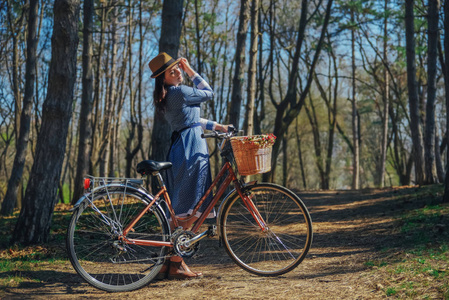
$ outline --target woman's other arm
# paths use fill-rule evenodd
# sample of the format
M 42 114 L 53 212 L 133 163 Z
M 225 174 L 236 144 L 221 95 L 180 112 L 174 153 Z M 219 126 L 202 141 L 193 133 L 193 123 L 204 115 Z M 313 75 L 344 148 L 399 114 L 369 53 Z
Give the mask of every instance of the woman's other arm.
M 214 121 L 209 120 L 202 118 L 200 118 L 200 123 L 202 128 L 206 130 L 215 130 L 223 132 L 228 132 L 229 126 L 233 126 L 231 125 L 225 125 L 218 123 Z

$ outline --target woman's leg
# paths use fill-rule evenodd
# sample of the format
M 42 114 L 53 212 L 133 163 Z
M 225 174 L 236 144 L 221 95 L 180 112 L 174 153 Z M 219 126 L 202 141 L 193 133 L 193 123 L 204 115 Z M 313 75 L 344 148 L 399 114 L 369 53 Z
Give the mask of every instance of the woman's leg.
M 182 257 L 178 256 L 174 256 L 170 258 L 170 264 L 169 268 L 168 277 L 170 279 L 184 279 L 200 277 L 202 276 L 202 272 L 195 272 L 191 271 L 189 267 L 187 266 Z
M 157 274 L 156 279 L 185 279 L 198 277 L 202 277 L 202 272 L 195 272 L 191 271 L 184 261 L 182 257 L 178 256 L 173 256 L 166 260 L 158 275 Z

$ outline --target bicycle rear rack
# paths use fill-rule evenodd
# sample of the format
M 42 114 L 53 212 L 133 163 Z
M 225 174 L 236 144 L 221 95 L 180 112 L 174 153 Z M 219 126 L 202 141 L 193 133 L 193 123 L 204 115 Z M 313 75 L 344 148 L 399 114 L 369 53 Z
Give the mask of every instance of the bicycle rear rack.
M 84 187 L 85 193 L 89 193 L 94 191 L 100 188 L 107 188 L 107 186 L 128 186 L 130 185 L 134 187 L 139 187 L 143 185 L 144 179 L 132 178 L 107 177 L 95 177 L 88 174 L 84 179 Z

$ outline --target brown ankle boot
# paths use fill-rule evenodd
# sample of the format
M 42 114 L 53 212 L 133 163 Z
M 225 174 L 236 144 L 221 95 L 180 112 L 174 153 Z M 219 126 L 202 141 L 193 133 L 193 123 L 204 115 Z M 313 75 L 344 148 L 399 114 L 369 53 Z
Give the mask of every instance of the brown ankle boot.
M 170 279 L 184 279 L 200 277 L 203 275 L 202 272 L 195 272 L 191 271 L 182 258 L 182 257 L 178 256 L 174 256 L 170 258 L 170 264 L 169 268 L 168 277 Z
M 157 275 L 156 275 L 155 279 L 158 280 L 162 280 L 167 278 L 169 273 L 170 263 L 170 258 L 166 259 L 161 269 Z

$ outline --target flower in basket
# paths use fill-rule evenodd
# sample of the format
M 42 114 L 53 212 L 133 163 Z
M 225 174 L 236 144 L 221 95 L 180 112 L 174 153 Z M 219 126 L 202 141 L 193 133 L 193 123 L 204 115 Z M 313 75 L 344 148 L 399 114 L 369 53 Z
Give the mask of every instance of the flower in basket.
M 270 147 L 275 143 L 276 137 L 274 134 L 270 133 L 271 134 L 267 134 L 257 135 L 247 136 L 242 139 L 242 143 L 248 143 L 252 145 L 257 145 L 260 147 Z

